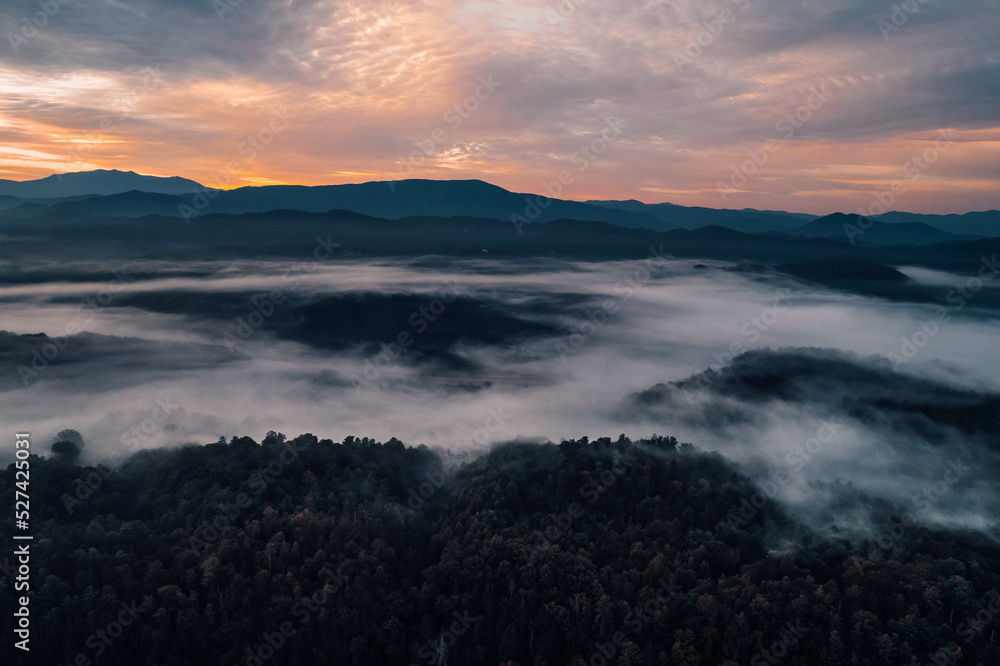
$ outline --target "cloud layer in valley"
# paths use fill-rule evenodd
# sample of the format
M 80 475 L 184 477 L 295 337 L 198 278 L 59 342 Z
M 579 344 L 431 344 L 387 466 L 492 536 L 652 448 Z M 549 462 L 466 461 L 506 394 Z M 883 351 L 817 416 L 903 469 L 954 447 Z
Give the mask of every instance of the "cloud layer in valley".
M 89 460 L 115 460 L 138 448 L 214 440 L 244 434 L 260 438 L 269 430 L 341 439 L 350 434 L 472 451 L 519 437 L 539 440 L 586 436 L 670 434 L 735 459 L 764 482 L 778 470 L 795 473 L 779 496 L 846 528 L 862 520 L 853 513 L 830 514 L 831 498 L 863 493 L 906 505 L 955 461 L 980 465 L 920 515 L 923 521 L 941 521 L 960 511 L 964 525 L 986 527 L 994 501 L 980 475 L 993 473 L 1000 363 L 994 348 L 1000 322 L 993 311 L 970 309 L 927 334 L 938 305 L 877 300 L 811 286 L 777 273 L 733 270 L 731 265 L 668 260 L 641 262 L 518 264 L 431 258 L 411 261 L 337 262 L 324 265 L 291 288 L 282 262 L 198 263 L 199 277 L 188 277 L 170 261 L 157 263 L 148 280 L 130 284 L 96 310 L 78 307 L 107 286 L 105 281 L 16 285 L 0 292 L 5 333 L 0 343 L 4 403 L 43 440 L 68 427 L 84 434 Z M 743 384 L 715 377 L 745 350 L 777 349 L 773 356 L 741 357 Z M 933 285 L 957 277 L 926 270 L 914 276 Z M 61 336 L 71 321 L 88 333 Z M 812 444 L 831 422 L 836 435 Z M 385 315 L 375 319 L 363 315 L 369 305 Z M 92 265 L 65 266 L 77 276 Z M 19 367 L 36 368 L 25 381 Z

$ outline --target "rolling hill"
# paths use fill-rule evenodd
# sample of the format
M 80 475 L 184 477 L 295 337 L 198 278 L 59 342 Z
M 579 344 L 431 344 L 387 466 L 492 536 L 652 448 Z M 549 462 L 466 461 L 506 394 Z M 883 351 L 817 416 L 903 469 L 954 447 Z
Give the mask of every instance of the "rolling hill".
M 960 235 L 947 232 L 921 222 L 907 222 L 887 223 L 855 214 L 835 213 L 818 219 L 800 227 L 784 230 L 784 234 L 818 238 L 825 238 L 845 242 L 852 242 L 863 245 L 927 245 L 944 242 L 972 240 L 980 235 Z
M 749 209 L 735 210 L 680 206 L 668 203 L 648 204 L 636 200 L 572 201 L 510 191 L 480 180 L 408 180 L 320 186 L 277 185 L 214 191 L 184 178 L 163 178 L 113 170 L 64 174 L 27 182 L 0 181 L 0 216 L 7 219 L 36 218 L 52 214 L 79 217 L 184 217 L 189 221 L 205 215 L 259 213 L 285 210 L 319 214 L 339 209 L 390 221 L 414 217 L 498 219 L 519 234 L 532 223 L 547 223 L 563 219 L 585 222 L 603 222 L 620 227 L 664 232 L 712 227 L 749 234 L 821 239 L 846 245 L 850 243 L 843 225 L 871 221 L 854 214 L 837 213 L 819 218 L 804 214 Z M 862 246 L 920 246 L 1000 236 L 1000 210 L 957 215 L 921 215 L 893 212 L 880 216 L 854 241 Z
M 142 175 L 131 171 L 125 172 L 117 170 L 94 170 L 96 171 L 56 174 L 38 180 L 26 181 L 0 180 L 0 196 L 10 196 L 24 199 L 57 198 L 84 195 L 110 195 L 136 190 L 165 194 L 188 194 L 195 190 L 203 190 L 203 186 L 194 181 L 178 177 L 162 177 Z

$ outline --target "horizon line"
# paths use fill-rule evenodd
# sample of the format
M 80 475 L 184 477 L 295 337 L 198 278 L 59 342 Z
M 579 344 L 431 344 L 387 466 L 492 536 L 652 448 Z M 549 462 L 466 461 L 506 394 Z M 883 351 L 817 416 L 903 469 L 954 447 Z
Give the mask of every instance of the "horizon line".
M 23 184 L 43 181 L 48 179 L 80 174 L 107 173 L 129 174 L 166 180 L 175 179 L 188 181 L 196 184 L 205 191 L 230 191 L 274 187 L 301 187 L 306 188 L 329 187 L 422 181 L 443 183 L 452 182 L 479 182 L 515 195 L 533 196 L 577 203 L 637 202 L 645 206 L 669 205 L 684 209 L 692 209 L 770 212 L 794 215 L 805 215 L 821 218 L 836 214 L 853 215 L 860 213 L 839 209 L 832 212 L 822 214 L 798 211 L 746 207 L 742 208 L 715 208 L 707 206 L 692 206 L 665 201 L 655 202 L 644 201 L 633 197 L 626 199 L 604 199 L 592 198 L 580 199 L 551 197 L 537 192 L 517 192 L 491 182 L 482 178 L 460 178 L 450 179 L 428 178 L 405 178 L 308 185 L 299 183 L 276 182 L 256 184 L 248 184 L 232 187 L 210 187 L 197 180 L 183 176 L 172 175 L 168 176 L 114 168 L 100 168 L 91 170 L 54 172 L 44 177 L 19 180 L 0 178 L 0 182 L 17 183 Z M 979 210 L 969 210 L 965 212 L 935 213 L 922 213 L 900 210 L 888 210 L 884 213 L 875 215 L 862 215 L 876 220 L 886 214 L 891 213 L 937 217 L 952 215 L 960 216 L 977 213 L 1000 212 L 997 207 Z M 98 196 L 112 196 L 133 191 L 155 194 L 164 194 L 142 190 L 128 190 L 124 192 Z M 192 190 L 191 194 L 197 194 L 199 190 Z M 184 196 L 179 194 L 170 194 L 167 196 Z

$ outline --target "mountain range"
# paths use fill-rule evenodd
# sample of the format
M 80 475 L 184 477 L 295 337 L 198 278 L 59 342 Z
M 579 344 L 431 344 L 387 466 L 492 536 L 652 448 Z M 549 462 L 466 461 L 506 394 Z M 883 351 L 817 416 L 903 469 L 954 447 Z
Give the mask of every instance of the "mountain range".
M 201 215 L 261 213 L 282 210 L 317 213 L 341 210 L 389 220 L 411 217 L 469 217 L 513 222 L 519 233 L 527 224 L 569 220 L 606 223 L 625 228 L 664 231 L 718 227 L 745 233 L 828 239 L 840 243 L 867 246 L 916 246 L 1000 236 L 1000 211 L 973 212 L 961 215 L 925 215 L 892 211 L 874 220 L 854 214 L 813 215 L 776 211 L 715 209 L 636 201 L 572 201 L 510 191 L 479 180 L 436 181 L 419 179 L 322 186 L 279 185 L 221 190 L 207 188 L 194 181 L 176 177 L 166 178 L 112 170 L 58 174 L 34 181 L 0 181 L 0 210 L 5 219 L 24 219 L 51 216 L 140 218 L 145 216 L 182 217 L 188 222 Z M 848 224 L 861 233 L 846 233 Z
M 195 189 L 204 189 L 201 185 L 194 181 L 178 177 L 162 177 L 141 175 L 131 171 L 107 170 L 94 170 L 94 171 L 59 174 L 55 174 L 38 180 L 24 181 L 0 180 L 0 197 L 7 196 L 23 199 L 62 198 L 92 195 L 110 195 L 135 190 L 167 194 L 186 194 Z

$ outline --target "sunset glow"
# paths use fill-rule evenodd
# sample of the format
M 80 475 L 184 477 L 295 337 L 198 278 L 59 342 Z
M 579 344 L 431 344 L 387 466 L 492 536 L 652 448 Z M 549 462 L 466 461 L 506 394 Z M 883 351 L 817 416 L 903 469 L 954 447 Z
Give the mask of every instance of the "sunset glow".
M 38 12 L 38 3 L 16 0 L 0 10 L 4 36 L 0 51 L 0 177 L 16 180 L 101 168 L 224 182 L 226 187 L 287 183 L 313 185 L 413 178 L 449 179 L 480 178 L 514 191 L 539 192 L 565 168 L 576 175 L 564 198 L 635 199 L 714 207 L 778 209 L 817 213 L 858 210 L 897 179 L 907 183 L 898 210 L 945 213 L 1000 208 L 997 182 L 1000 139 L 1000 15 L 995 2 L 924 3 L 899 26 L 891 23 L 892 3 L 743 0 L 629 4 L 607 0 L 351 2 L 320 0 L 278 3 L 250 0 L 237 4 L 204 2 L 65 3 L 28 39 L 23 20 Z M 595 140 L 610 117 L 622 118 L 628 126 L 585 170 L 573 165 L 572 155 Z M 907 167 L 946 129 L 954 140 L 917 174 Z M 276 115 L 286 119 L 279 132 L 269 128 Z M 754 154 L 768 157 L 743 169 Z M 760 153 L 772 137 L 776 148 Z M 245 147 L 256 136 L 260 149 Z

